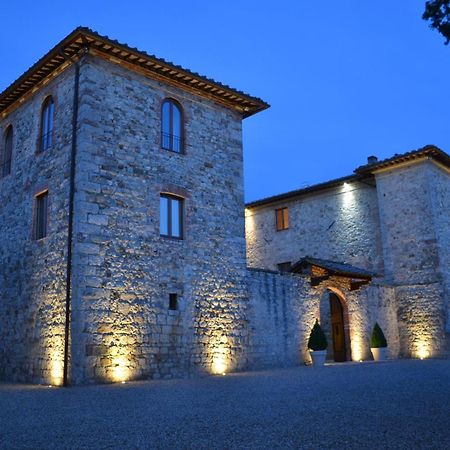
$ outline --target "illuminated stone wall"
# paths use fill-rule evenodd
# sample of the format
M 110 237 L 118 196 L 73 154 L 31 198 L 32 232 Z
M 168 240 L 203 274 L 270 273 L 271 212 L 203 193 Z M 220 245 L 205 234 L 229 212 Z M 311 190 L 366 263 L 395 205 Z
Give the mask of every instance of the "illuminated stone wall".
M 387 334 L 390 356 L 419 357 L 445 356 L 449 354 L 450 336 L 449 312 L 450 272 L 450 179 L 448 171 L 426 160 L 417 164 L 397 167 L 376 175 L 376 188 L 357 183 L 352 183 L 288 200 L 246 210 L 247 255 L 250 266 L 274 270 L 279 263 L 294 262 L 307 255 L 320 258 L 346 262 L 381 275 L 373 279 L 371 287 L 365 289 L 368 304 L 351 301 L 348 306 L 355 307 L 353 327 L 364 327 L 358 332 L 362 341 L 367 342 L 372 327 L 377 320 Z M 289 207 L 289 230 L 276 232 L 275 208 Z M 355 295 L 350 293 L 344 297 Z
M 249 361 L 249 368 L 260 368 L 297 365 L 306 359 L 306 347 L 309 331 L 313 324 L 317 311 L 318 301 L 309 286 L 308 280 L 304 277 L 286 273 L 279 273 L 255 269 L 248 269 L 249 307 L 248 314 L 250 338 L 248 355 Z
M 89 57 L 81 67 L 80 84 L 80 123 L 77 179 L 74 272 L 72 379 L 74 383 L 152 378 L 172 378 L 197 373 L 222 372 L 241 368 L 245 365 L 246 325 L 245 251 L 241 119 L 240 115 L 209 101 L 103 61 Z M 186 154 L 178 154 L 160 148 L 161 103 L 166 96 L 176 98 L 185 110 Z M 160 192 L 167 192 L 182 196 L 185 204 L 185 240 L 177 240 L 160 237 L 159 226 Z M 169 311 L 169 293 L 177 293 L 180 305 L 177 311 Z
M 324 259 L 346 262 L 378 274 L 383 274 L 383 259 L 377 193 L 375 188 L 359 182 L 353 182 L 286 201 L 246 210 L 246 229 L 248 264 L 252 267 L 260 267 L 264 269 L 276 270 L 279 263 L 288 262 L 294 263 L 304 256 L 311 256 Z M 390 356 L 395 358 L 399 353 L 398 328 L 396 318 L 396 309 L 392 292 L 385 288 L 381 279 L 374 278 L 371 287 L 351 292 L 337 279 L 323 283 L 317 288 L 312 288 L 307 283 L 299 294 L 301 300 L 291 313 L 298 316 L 297 320 L 304 329 L 310 329 L 314 321 L 311 316 L 319 318 L 324 324 L 325 331 L 331 343 L 331 336 L 328 324 L 329 308 L 328 292 L 337 291 L 346 307 L 350 324 L 351 356 L 353 360 L 370 359 L 370 335 L 375 322 L 380 323 L 388 339 Z M 289 207 L 289 230 L 276 232 L 275 215 L 275 208 Z M 303 359 L 309 360 L 305 352 Z M 306 347 L 303 341 L 302 348 Z
M 376 178 L 380 212 L 386 283 L 394 285 L 398 306 L 398 317 L 402 356 L 427 357 L 444 355 L 446 351 L 445 344 L 446 311 L 448 307 L 449 251 L 449 219 L 448 198 L 450 179 L 449 175 L 429 161 L 398 168 L 378 174 Z
M 246 210 L 246 235 L 248 263 L 250 267 L 277 270 L 277 264 L 287 262 L 294 263 L 305 255 L 337 261 L 345 261 L 356 266 L 379 272 L 383 270 L 383 264 L 376 189 L 361 183 L 353 182 L 334 188 L 278 203 Z M 276 231 L 275 216 L 275 208 L 289 207 L 289 229 L 282 231 Z
M 248 314 L 250 338 L 248 356 L 250 368 L 289 366 L 310 362 L 307 346 L 310 332 L 317 318 L 320 322 L 329 342 L 328 359 L 333 360 L 331 333 L 329 315 L 329 294 L 334 293 L 338 295 L 344 308 L 344 319 L 348 341 L 348 358 L 354 361 L 371 360 L 370 337 L 374 325 L 377 321 L 384 331 L 389 345 L 389 356 L 396 358 L 399 353 L 399 338 L 395 297 L 392 289 L 377 285 L 363 288 L 357 291 L 349 291 L 341 279 L 333 277 L 316 287 L 311 287 L 308 276 L 255 269 L 250 269 L 248 274 L 249 300 Z
M 435 227 L 439 257 L 439 262 L 440 272 L 442 279 L 444 299 L 444 306 L 446 310 L 446 328 L 447 352 L 450 353 L 450 173 L 432 165 L 429 174 L 429 181 L 431 188 L 431 205 Z
M 69 185 L 69 166 L 71 147 L 74 74 L 73 69 L 69 69 L 61 75 L 54 79 L 0 122 L 0 139 L 3 146 L 3 132 L 12 123 L 14 133 L 11 175 L 0 179 L 0 380 L 60 384 L 62 380 L 65 310 L 65 287 Z M 32 239 L 32 228 L 34 196 L 46 188 L 49 192 L 49 208 L 48 237 L 38 242 Z M 53 95 L 55 103 L 53 146 L 41 154 L 36 154 L 39 140 L 41 106 L 47 95 Z

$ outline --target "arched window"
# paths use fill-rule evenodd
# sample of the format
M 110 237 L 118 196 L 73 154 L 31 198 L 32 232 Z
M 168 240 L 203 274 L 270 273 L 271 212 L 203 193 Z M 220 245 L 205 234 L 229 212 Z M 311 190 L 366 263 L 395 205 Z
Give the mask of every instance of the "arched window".
M 181 153 L 183 152 L 183 115 L 181 107 L 174 99 L 167 99 L 163 101 L 162 110 L 162 118 L 161 141 L 162 148 L 176 152 Z
M 54 114 L 54 102 L 51 96 L 50 96 L 45 99 L 42 109 L 41 120 L 41 129 L 40 150 L 41 152 L 46 150 L 52 146 L 53 140 Z
M 3 150 L 1 154 L 0 161 L 0 173 L 1 177 L 5 177 L 11 173 L 11 164 L 13 144 L 13 127 L 10 125 L 6 130 L 4 137 L 4 141 Z

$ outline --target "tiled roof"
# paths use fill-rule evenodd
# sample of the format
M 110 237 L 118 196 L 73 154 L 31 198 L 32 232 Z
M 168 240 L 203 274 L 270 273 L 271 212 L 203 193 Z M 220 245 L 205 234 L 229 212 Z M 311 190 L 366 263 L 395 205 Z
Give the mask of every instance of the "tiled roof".
M 102 35 L 86 27 L 78 27 L 66 37 L 0 94 L 0 114 L 5 113 L 10 107 L 40 86 L 41 82 L 51 74 L 55 74 L 69 65 L 77 58 L 79 54 L 87 49 L 96 55 L 137 70 L 143 71 L 150 76 L 177 86 L 221 103 L 240 112 L 244 118 L 270 107 L 267 103 L 260 99 L 167 61 Z
M 439 148 L 433 145 L 428 145 L 420 149 L 401 154 L 397 154 L 392 157 L 379 161 L 361 166 L 355 169 L 355 173 L 363 174 L 364 173 L 372 173 L 378 170 L 383 169 L 400 164 L 407 163 L 416 160 L 427 158 L 437 161 L 450 168 L 450 156 Z
M 377 275 L 364 269 L 361 269 L 346 263 L 310 257 L 306 256 L 300 260 L 292 266 L 290 271 L 295 273 L 299 273 L 304 268 L 308 266 L 316 266 L 327 270 L 332 273 L 337 275 L 344 276 L 352 278 L 369 279 Z
M 341 185 L 346 182 L 362 181 L 364 180 L 369 181 L 375 171 L 426 158 L 436 161 L 450 168 L 450 156 L 444 151 L 433 145 L 428 145 L 422 148 L 402 154 L 397 154 L 390 158 L 361 166 L 356 169 L 354 174 L 314 185 L 254 201 L 245 204 L 247 208 L 252 208 L 278 202 L 284 201 L 314 193 Z
M 356 175 L 347 176 L 321 183 L 295 190 L 262 199 L 247 203 L 246 206 L 248 208 L 252 208 L 266 204 L 279 202 L 292 199 L 293 198 L 298 197 L 330 188 L 341 185 L 346 182 L 357 181 L 363 177 Z

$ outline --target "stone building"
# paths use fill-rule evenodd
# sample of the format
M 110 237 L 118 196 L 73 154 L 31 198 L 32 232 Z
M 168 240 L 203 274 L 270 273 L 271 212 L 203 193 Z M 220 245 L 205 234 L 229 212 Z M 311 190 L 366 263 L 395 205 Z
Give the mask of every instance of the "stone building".
M 448 155 L 433 147 L 361 168 L 349 178 L 244 206 L 241 120 L 268 107 L 266 102 L 81 27 L 65 38 L 0 95 L 0 379 L 58 385 L 178 377 L 273 366 L 294 365 L 309 360 L 306 343 L 314 319 L 319 316 L 331 338 L 332 309 L 341 312 L 346 342 L 344 353 L 330 350 L 330 359 L 370 359 L 368 335 L 376 319 L 386 330 L 392 356 L 435 356 L 443 354 L 448 310 L 449 272 Z M 274 215 L 283 226 L 283 232 L 274 232 Z
M 379 162 L 376 157 L 370 157 L 367 164 L 356 169 L 353 175 L 246 204 L 246 234 L 248 267 L 287 271 L 310 275 L 312 285 L 319 289 L 319 304 L 315 308 L 334 348 L 330 345 L 328 357 L 340 360 L 370 359 L 369 338 L 374 323 L 378 321 L 388 338 L 390 357 L 436 357 L 449 355 L 450 326 L 450 156 L 433 145 Z

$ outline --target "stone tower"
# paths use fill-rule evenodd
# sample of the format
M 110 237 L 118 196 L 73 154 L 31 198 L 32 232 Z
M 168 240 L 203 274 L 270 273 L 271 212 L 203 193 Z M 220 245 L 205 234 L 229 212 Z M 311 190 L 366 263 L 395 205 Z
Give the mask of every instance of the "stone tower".
M 81 27 L 70 34 L 0 96 L 0 131 L 12 127 L 14 133 L 11 172 L 0 179 L 0 375 L 2 379 L 60 384 L 65 381 L 73 383 L 182 376 L 192 373 L 232 370 L 245 365 L 245 246 L 241 119 L 268 107 L 265 102 Z

